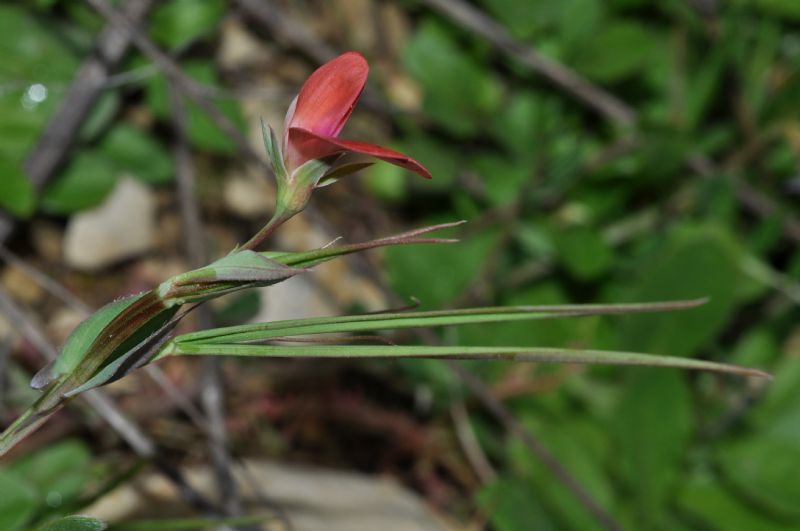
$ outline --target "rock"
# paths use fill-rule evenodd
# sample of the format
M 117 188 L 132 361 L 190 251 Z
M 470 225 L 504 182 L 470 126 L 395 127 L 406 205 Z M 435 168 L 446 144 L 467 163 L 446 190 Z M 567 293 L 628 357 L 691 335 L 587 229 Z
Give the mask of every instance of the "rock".
M 31 305 L 39 301 L 43 295 L 43 291 L 40 285 L 33 279 L 20 267 L 16 265 L 10 265 L 3 270 L 0 280 L 4 288 L 18 300 L 27 305 Z
M 295 531 L 453 531 L 467 528 L 455 524 L 436 514 L 415 494 L 391 480 L 351 472 L 259 461 L 247 461 L 247 475 L 238 466 L 234 473 L 248 514 L 263 514 L 263 506 L 258 506 L 256 492 L 264 492 L 274 505 L 281 508 Z M 112 523 L 135 518 L 146 518 L 175 513 L 176 509 L 183 505 L 173 485 L 158 475 L 152 474 L 136 480 L 136 485 L 125 484 L 108 494 L 86 509 L 85 513 Z M 206 496 L 215 496 L 216 490 L 213 471 L 206 467 L 196 467 L 185 471 L 187 481 Z M 276 531 L 286 529 L 284 524 L 274 519 L 263 528 Z
M 251 322 L 264 322 L 311 317 L 318 317 L 335 315 L 339 313 L 335 307 L 323 294 L 321 290 L 306 275 L 299 275 L 269 287 L 259 289 L 260 309 Z
M 413 30 L 406 8 L 402 7 L 395 3 L 381 2 L 379 8 L 379 18 L 383 44 L 392 58 L 392 62 L 400 62 L 408 41 Z
M 423 94 L 419 85 L 406 74 L 398 72 L 391 72 L 388 76 L 389 80 L 387 83 L 387 96 L 392 103 L 403 110 L 410 112 L 417 112 L 421 107 L 423 98 Z
M 48 321 L 47 328 L 49 335 L 56 345 L 62 345 L 75 328 L 88 316 L 81 312 L 68 307 L 63 307 L 56 311 L 52 317 Z
M 48 221 L 40 220 L 32 221 L 31 230 L 32 243 L 38 254 L 47 261 L 51 263 L 60 263 L 63 252 L 63 230 Z
M 250 219 L 259 218 L 267 218 L 274 206 L 274 192 L 266 178 L 246 175 L 232 175 L 224 180 L 223 197 L 226 208 L 241 217 Z
M 68 223 L 64 243 L 64 258 L 68 265 L 79 270 L 94 271 L 128 258 L 136 256 L 152 249 L 156 238 L 156 199 L 152 191 L 144 184 L 134 178 L 126 177 L 120 179 L 111 194 L 96 208 L 78 213 L 72 216 Z
M 224 69 L 235 71 L 261 66 L 275 59 L 276 54 L 273 48 L 265 45 L 263 40 L 259 39 L 250 33 L 242 22 L 233 16 L 221 24 L 220 43 L 217 53 L 217 61 Z
M 375 50 L 377 46 L 377 30 L 375 22 L 375 5 L 373 0 L 338 0 L 331 5 L 331 9 L 338 20 L 334 27 L 346 28 L 343 33 L 349 48 L 360 50 Z

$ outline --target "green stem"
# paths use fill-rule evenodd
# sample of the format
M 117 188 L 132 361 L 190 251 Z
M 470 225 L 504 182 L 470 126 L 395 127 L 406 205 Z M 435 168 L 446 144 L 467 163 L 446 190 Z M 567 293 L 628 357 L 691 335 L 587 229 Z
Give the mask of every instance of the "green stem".
M 296 214 L 298 212 L 293 212 L 286 209 L 278 207 L 269 221 L 263 228 L 237 250 L 254 250 L 258 247 L 268 238 L 285 222 Z
M 34 431 L 55 412 L 60 408 L 63 402 L 60 396 L 61 386 L 61 382 L 54 385 L 0 434 L 0 457 L 4 456 L 7 452 L 28 435 Z
M 261 253 L 267 257 L 289 266 L 310 267 L 329 260 L 336 257 L 376 248 L 398 245 L 421 244 L 456 243 L 457 239 L 422 237 L 422 236 L 435 231 L 455 227 L 464 223 L 464 220 L 425 227 L 386 237 L 364 242 L 347 244 L 339 246 L 332 246 L 301 252 L 267 252 Z

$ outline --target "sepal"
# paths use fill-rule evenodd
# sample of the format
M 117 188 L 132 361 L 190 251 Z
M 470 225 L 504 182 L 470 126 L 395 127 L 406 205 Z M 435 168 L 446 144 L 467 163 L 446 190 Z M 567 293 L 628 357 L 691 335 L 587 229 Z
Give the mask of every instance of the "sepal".
M 288 179 L 288 174 L 285 165 L 280 143 L 277 138 L 273 129 L 262 120 L 261 123 L 263 140 L 270 165 L 274 172 L 279 183 Z

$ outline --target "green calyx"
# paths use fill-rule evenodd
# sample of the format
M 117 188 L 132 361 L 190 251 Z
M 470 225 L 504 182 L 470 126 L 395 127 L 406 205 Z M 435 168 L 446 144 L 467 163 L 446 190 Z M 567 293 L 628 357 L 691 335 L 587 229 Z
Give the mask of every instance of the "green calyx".
M 276 215 L 286 219 L 302 211 L 308 203 L 312 192 L 332 168 L 331 160 L 319 159 L 310 160 L 294 170 L 290 174 L 286 167 L 280 143 L 273 129 L 262 121 L 262 134 L 265 147 L 271 167 L 275 174 L 277 183 Z
M 287 179 L 287 171 L 284 163 L 279 141 L 278 141 L 274 131 L 271 127 L 265 124 L 262 119 L 261 123 L 263 140 L 270 164 L 274 172 L 279 183 Z

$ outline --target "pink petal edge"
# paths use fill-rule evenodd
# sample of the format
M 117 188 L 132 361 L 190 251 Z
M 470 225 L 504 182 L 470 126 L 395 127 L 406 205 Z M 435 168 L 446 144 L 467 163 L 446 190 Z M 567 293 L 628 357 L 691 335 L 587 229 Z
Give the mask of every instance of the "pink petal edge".
M 302 128 L 291 127 L 288 134 L 289 146 L 295 150 L 304 160 L 311 160 L 326 157 L 337 153 L 350 152 L 362 154 L 382 160 L 409 170 L 427 179 L 432 178 L 431 173 L 421 164 L 405 154 L 375 145 L 363 142 L 340 139 L 328 136 L 323 136 Z

